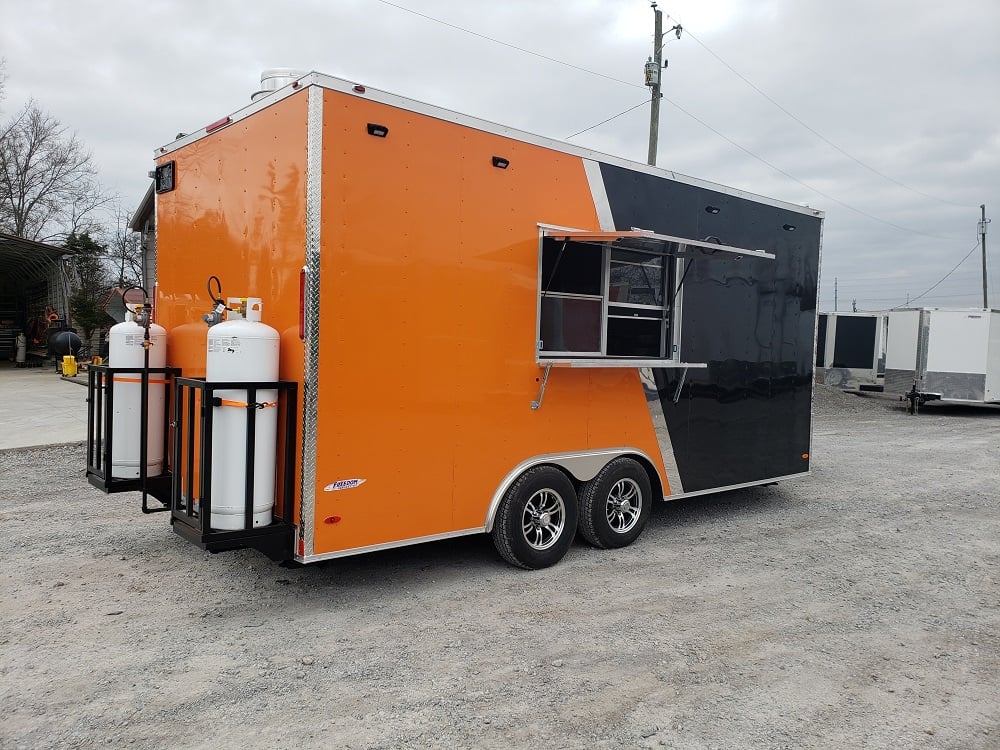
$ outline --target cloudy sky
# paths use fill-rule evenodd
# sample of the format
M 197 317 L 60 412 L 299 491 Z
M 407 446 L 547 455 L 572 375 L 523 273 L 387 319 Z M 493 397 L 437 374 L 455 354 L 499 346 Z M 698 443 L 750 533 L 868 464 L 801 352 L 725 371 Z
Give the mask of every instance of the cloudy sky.
M 839 309 L 877 309 L 906 304 L 979 306 L 982 302 L 981 253 L 978 243 L 979 205 L 1000 218 L 1000 2 L 993 0 L 661 0 L 666 30 L 680 23 L 685 33 L 667 42 L 658 165 L 682 173 L 826 211 L 820 309 L 833 310 L 836 278 Z M 653 16 L 648 0 L 457 2 L 453 0 L 143 0 L 0 0 L 0 56 L 6 60 L 6 100 L 0 103 L 0 117 L 7 118 L 30 98 L 73 130 L 92 152 L 104 185 L 133 208 L 145 191 L 154 148 L 244 106 L 266 68 L 290 67 L 327 73 L 489 120 L 641 162 L 645 162 L 650 114 L 642 67 L 651 51 Z M 1000 308 L 1000 220 L 988 237 L 990 305 Z M 575 135 L 638 104 L 631 112 Z

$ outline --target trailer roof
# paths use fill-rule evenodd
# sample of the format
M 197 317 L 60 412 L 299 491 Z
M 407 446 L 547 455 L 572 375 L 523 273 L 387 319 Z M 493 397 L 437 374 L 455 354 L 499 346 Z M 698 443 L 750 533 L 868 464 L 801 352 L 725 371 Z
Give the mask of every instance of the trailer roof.
M 301 92 L 311 86 L 315 86 L 376 102 L 505 137 L 599 162 L 620 166 L 632 170 L 670 179 L 675 181 L 822 219 L 826 215 L 823 211 L 729 187 L 685 175 L 669 170 L 606 154 L 435 106 L 343 79 L 316 72 L 310 72 L 276 91 L 260 98 L 234 113 L 155 150 L 154 159 L 159 158 L 258 112 L 283 99 Z

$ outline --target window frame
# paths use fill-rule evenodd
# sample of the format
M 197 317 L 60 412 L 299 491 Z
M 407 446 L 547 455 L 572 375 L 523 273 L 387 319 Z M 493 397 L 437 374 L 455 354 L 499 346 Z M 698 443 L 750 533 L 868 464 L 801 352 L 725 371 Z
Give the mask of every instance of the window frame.
M 679 349 L 685 265 L 699 258 L 748 256 L 774 259 L 774 255 L 765 251 L 726 246 L 715 242 L 694 240 L 640 230 L 616 232 L 596 232 L 539 224 L 535 346 L 537 363 L 542 366 L 605 367 L 705 367 L 705 364 L 682 362 Z M 542 307 L 544 299 L 553 297 L 601 300 L 599 351 L 583 352 L 545 349 L 542 334 Z M 663 295 L 661 305 L 610 301 L 611 263 L 642 265 L 639 261 L 612 258 L 615 250 L 662 258 L 661 270 Z M 565 253 L 572 252 L 575 245 L 600 246 L 601 252 L 599 295 L 547 290 L 543 273 L 546 248 L 556 247 L 561 254 L 551 273 L 552 279 Z M 661 319 L 659 357 L 607 354 L 609 319 L 629 319 L 625 316 L 612 316 L 609 309 L 622 307 L 652 314 L 636 317 Z

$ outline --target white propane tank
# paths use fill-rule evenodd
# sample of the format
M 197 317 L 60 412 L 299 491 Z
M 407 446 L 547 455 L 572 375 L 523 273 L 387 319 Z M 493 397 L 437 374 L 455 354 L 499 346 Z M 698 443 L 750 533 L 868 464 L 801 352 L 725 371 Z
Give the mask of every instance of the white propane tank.
M 136 478 L 140 475 L 141 410 L 141 373 L 120 373 L 114 375 L 114 388 L 112 422 L 112 456 L 111 477 L 116 478 Z M 150 373 L 147 401 L 147 448 L 146 475 L 151 477 L 163 474 L 164 434 L 166 382 L 164 373 Z M 144 327 L 130 319 L 112 326 L 109 332 L 109 350 L 108 363 L 111 368 L 141 368 L 145 366 Z M 166 329 L 156 324 L 150 324 L 149 368 L 162 368 L 166 367 Z
M 216 390 L 214 394 L 223 404 L 214 408 L 213 415 L 211 477 L 211 527 L 220 530 L 241 530 L 245 528 L 244 513 L 246 482 L 249 472 L 246 462 L 248 390 Z M 279 333 L 261 321 L 261 298 L 245 298 L 245 319 L 238 310 L 230 312 L 227 321 L 210 327 L 208 333 L 206 382 L 277 382 L 279 375 Z M 252 523 L 254 527 L 269 525 L 272 521 L 275 491 L 276 450 L 278 425 L 277 390 L 257 390 L 255 401 L 262 406 L 256 410 L 253 479 L 254 486 Z
M 15 361 L 17 366 L 23 366 L 26 361 L 26 335 L 22 332 L 18 332 L 16 339 L 16 359 Z

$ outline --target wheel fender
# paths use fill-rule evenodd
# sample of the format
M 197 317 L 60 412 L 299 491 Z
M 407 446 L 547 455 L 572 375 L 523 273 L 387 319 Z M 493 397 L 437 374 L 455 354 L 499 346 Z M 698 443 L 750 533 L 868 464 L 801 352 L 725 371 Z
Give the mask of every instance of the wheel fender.
M 619 448 L 539 455 L 526 459 L 513 468 L 503 479 L 498 486 L 489 505 L 483 529 L 488 533 L 492 532 L 498 507 L 507 490 L 519 476 L 532 467 L 545 464 L 556 466 L 569 475 L 571 479 L 579 483 L 591 480 L 611 461 L 621 456 L 634 456 L 648 467 L 655 465 L 646 453 L 634 447 L 619 447 Z M 650 475 L 662 488 L 662 482 L 654 469 Z

